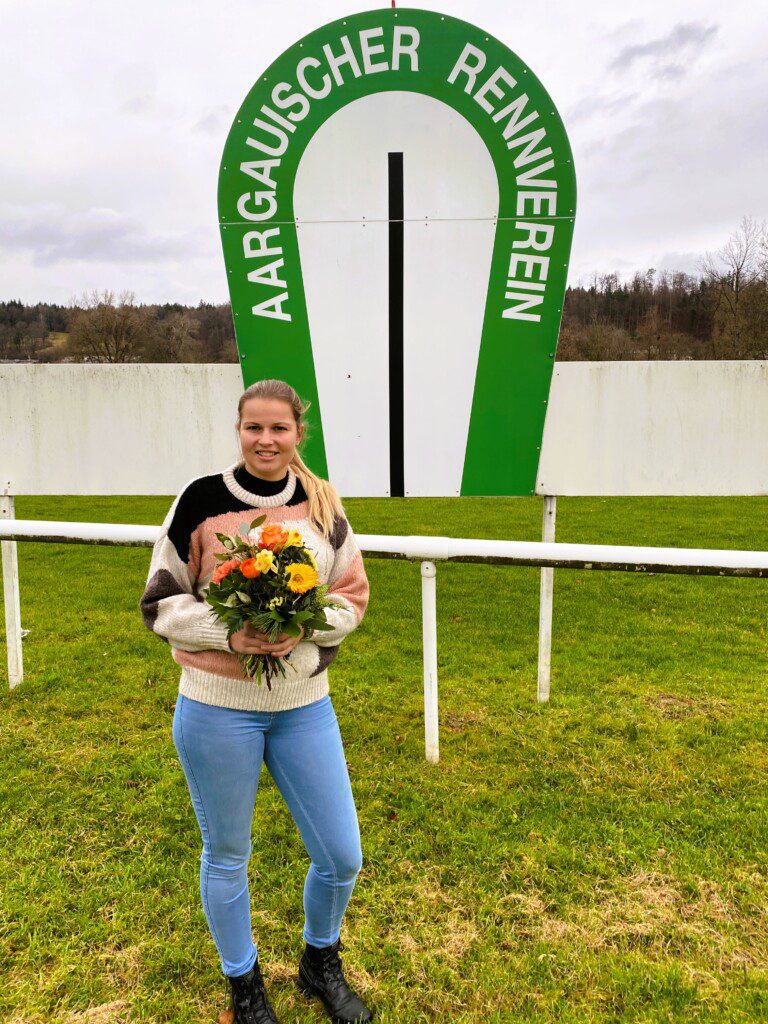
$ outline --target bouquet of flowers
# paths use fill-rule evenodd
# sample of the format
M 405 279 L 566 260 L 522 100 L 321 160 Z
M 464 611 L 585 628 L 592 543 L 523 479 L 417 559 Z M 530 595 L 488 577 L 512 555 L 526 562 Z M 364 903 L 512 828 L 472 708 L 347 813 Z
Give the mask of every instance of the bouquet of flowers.
M 317 565 L 312 551 L 305 546 L 300 532 L 277 523 L 259 529 L 267 517 L 263 515 L 249 523 L 241 523 L 235 536 L 219 533 L 215 534 L 225 549 L 214 556 L 219 562 L 204 596 L 212 608 L 211 614 L 228 625 L 228 638 L 250 621 L 256 629 L 268 634 L 268 641 L 273 644 L 281 632 L 300 637 L 302 626 L 307 639 L 316 631 L 332 630 L 325 617 L 324 607 L 342 607 L 327 598 L 328 584 L 318 584 Z M 263 670 L 267 686 L 271 691 L 271 679 L 279 673 L 285 678 L 284 659 L 265 653 L 237 654 L 247 676 L 252 679 L 255 673 L 260 686 Z

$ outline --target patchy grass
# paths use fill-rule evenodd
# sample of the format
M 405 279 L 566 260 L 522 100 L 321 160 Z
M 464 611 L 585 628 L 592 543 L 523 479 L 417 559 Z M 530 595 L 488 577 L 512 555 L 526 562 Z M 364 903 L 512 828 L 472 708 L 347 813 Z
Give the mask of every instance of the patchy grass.
M 364 864 L 343 925 L 345 970 L 384 1024 L 555 1022 L 750 1022 L 768 1018 L 768 918 L 766 581 L 563 570 L 555 574 L 552 698 L 545 706 L 535 700 L 539 573 L 535 569 L 438 564 L 440 763 L 424 761 L 419 565 L 371 558 L 365 562 L 373 590 L 368 613 L 331 668 L 331 692 L 341 726 L 361 826 Z M 198 897 L 200 835 L 170 733 L 179 672 L 166 646 L 143 627 L 138 611 L 150 550 L 21 543 L 19 547 L 25 660 L 25 682 L 0 697 L 2 800 L 0 882 L 0 1019 L 11 1024 L 97 1024 L 214 1022 L 225 1003 L 225 985 Z M 307 1024 L 328 1018 L 293 985 L 302 945 L 302 888 L 308 860 L 294 823 L 266 769 L 256 803 L 250 870 L 253 930 L 279 1019 Z M 559 541 L 768 549 L 768 499 L 658 499 L 559 499 Z M 541 502 L 534 499 L 346 499 L 355 532 L 535 539 L 540 535 Z M 171 498 L 17 498 L 18 517 L 159 524 Z

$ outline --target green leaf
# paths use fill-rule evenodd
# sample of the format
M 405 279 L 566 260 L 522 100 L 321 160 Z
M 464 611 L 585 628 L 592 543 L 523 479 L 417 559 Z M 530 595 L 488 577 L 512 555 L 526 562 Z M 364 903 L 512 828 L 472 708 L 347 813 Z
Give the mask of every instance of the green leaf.
M 259 526 L 267 519 L 267 515 L 265 514 L 253 520 L 250 525 L 250 529 L 255 529 Z
M 314 628 L 318 623 L 323 626 L 325 620 L 319 617 L 312 617 L 307 620 L 304 623 L 305 628 Z
M 239 590 L 236 592 L 237 598 L 238 596 L 243 603 L 251 604 L 251 599 L 249 595 Z
M 241 522 L 238 527 L 237 532 L 240 535 L 247 535 L 251 528 L 249 526 L 246 522 Z

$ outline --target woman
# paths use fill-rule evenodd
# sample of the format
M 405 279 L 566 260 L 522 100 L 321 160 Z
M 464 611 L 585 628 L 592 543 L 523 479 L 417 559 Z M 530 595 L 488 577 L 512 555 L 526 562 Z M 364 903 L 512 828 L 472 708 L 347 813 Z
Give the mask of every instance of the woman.
M 341 640 L 361 622 L 369 599 L 369 586 L 359 549 L 335 487 L 310 471 L 297 452 L 307 430 L 302 418 L 306 408 L 293 388 L 280 380 L 261 380 L 240 396 L 236 429 L 243 458 L 222 472 L 197 478 L 186 484 L 171 506 L 154 547 L 141 609 L 145 625 L 171 644 L 172 656 L 182 667 L 172 732 L 202 836 L 200 890 L 206 919 L 228 982 L 233 1024 L 277 1024 L 266 992 L 251 929 L 247 868 L 251 849 L 251 826 L 261 764 L 264 760 L 298 827 L 311 861 L 304 885 L 304 947 L 296 981 L 305 994 L 319 997 L 334 1022 L 369 1022 L 374 1016 L 345 981 L 339 954 L 341 921 L 362 865 L 359 826 L 336 715 L 329 695 L 328 666 L 336 656 Z M 273 644 L 250 624 L 227 639 L 227 626 L 214 618 L 202 595 L 217 564 L 213 553 L 223 550 L 216 533 L 235 534 L 240 523 L 266 513 L 266 522 L 287 522 L 300 531 L 316 557 L 319 582 L 329 584 L 329 597 L 343 606 L 325 611 L 331 629 L 306 640 L 281 633 Z M 265 652 L 287 659 L 295 669 L 273 679 L 271 689 L 245 677 L 238 654 Z

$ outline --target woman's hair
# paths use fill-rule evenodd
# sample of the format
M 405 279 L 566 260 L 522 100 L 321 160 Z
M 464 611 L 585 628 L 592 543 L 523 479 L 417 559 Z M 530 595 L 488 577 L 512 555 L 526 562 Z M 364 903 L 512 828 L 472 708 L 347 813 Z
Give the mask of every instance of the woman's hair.
M 339 494 L 334 486 L 311 471 L 299 456 L 298 446 L 289 464 L 304 488 L 308 498 L 310 520 L 315 522 L 326 539 L 330 536 L 336 512 L 344 515 L 344 510 Z M 286 382 L 275 379 L 264 379 L 251 384 L 241 395 L 238 404 L 238 417 L 236 425 L 239 431 L 242 420 L 243 404 L 252 397 L 280 399 L 290 405 L 298 429 L 302 424 L 302 418 L 311 404 L 303 402 L 293 387 Z M 301 443 L 302 448 L 307 434 L 306 428 Z M 245 461 L 241 456 L 237 465 L 243 465 Z

